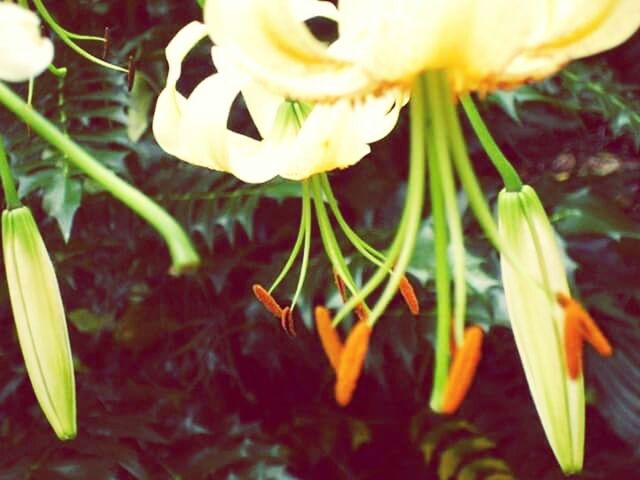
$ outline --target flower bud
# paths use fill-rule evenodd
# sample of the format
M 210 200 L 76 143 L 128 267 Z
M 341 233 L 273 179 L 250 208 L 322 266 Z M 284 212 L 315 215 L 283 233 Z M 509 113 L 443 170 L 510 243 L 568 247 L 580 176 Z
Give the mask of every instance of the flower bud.
M 581 372 L 575 379 L 570 378 L 565 359 L 563 331 L 565 319 L 563 310 L 556 300 L 556 294 L 570 295 L 562 256 L 557 244 L 554 231 L 535 191 L 530 186 L 524 186 L 520 192 L 501 191 L 498 197 L 498 212 L 500 233 L 509 254 L 501 257 L 502 275 L 508 311 L 516 343 L 535 405 L 549 443 L 564 473 L 574 473 L 581 470 L 583 461 L 585 418 L 585 405 L 583 379 Z
M 51 62 L 53 58 L 53 44 L 49 39 L 41 36 L 40 27 L 40 21 L 37 15 L 29 10 L 16 4 L 4 2 L 0 2 L 0 80 L 12 82 L 19 82 L 29 80 L 42 72 Z
M 2 235 L 4 259 L 11 304 L 21 349 L 32 386 L 40 406 L 56 434 L 62 440 L 74 438 L 76 434 L 76 403 L 73 364 L 64 309 L 55 272 L 44 243 L 30 210 L 24 206 L 11 210 L 5 210 L 2 215 Z

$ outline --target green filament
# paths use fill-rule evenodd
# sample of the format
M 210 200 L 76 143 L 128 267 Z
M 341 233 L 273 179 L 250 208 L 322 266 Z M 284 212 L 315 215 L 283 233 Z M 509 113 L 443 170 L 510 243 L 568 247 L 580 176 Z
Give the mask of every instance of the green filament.
M 60 38 L 67 46 L 86 59 L 103 67 L 118 71 L 125 73 L 128 73 L 128 69 L 107 62 L 89 53 L 77 45 L 71 38 L 86 37 L 82 39 L 94 39 L 99 37 L 80 36 L 75 34 L 71 34 L 58 24 L 46 8 L 42 2 L 42 0 L 32 0 L 38 12 L 50 27 Z
M 519 192 L 522 187 L 522 182 L 517 172 L 513 166 L 504 155 L 496 143 L 479 113 L 470 95 L 466 94 L 460 97 L 461 103 L 473 129 L 485 151 L 501 176 L 507 192 Z

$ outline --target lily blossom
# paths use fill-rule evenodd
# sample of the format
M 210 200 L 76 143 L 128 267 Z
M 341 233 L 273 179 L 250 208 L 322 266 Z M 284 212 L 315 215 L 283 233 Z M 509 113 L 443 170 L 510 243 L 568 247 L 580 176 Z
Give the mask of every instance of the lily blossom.
M 202 81 L 187 98 L 175 89 L 181 73 L 181 63 L 189 51 L 208 34 L 206 26 L 198 22 L 192 22 L 179 31 L 166 48 L 169 70 L 166 86 L 159 96 L 153 121 L 153 132 L 160 146 L 169 153 L 189 163 L 232 174 L 245 182 L 254 183 L 265 182 L 277 176 L 293 180 L 302 180 L 315 174 L 355 164 L 370 151 L 369 144 L 386 136 L 396 124 L 400 110 L 407 100 L 407 95 L 397 91 L 385 96 L 361 102 L 342 101 L 331 105 L 313 106 L 290 101 L 267 90 L 256 81 L 237 68 L 228 51 L 217 47 L 212 47 L 212 59 L 218 71 Z M 229 116 L 234 102 L 240 94 L 260 136 L 260 141 L 227 128 Z M 304 11 L 305 15 L 326 17 L 332 13 L 329 8 Z
M 291 97 L 317 101 L 379 93 L 389 87 L 410 87 L 415 77 L 427 70 L 447 70 L 454 92 L 485 91 L 547 77 L 573 59 L 594 54 L 614 47 L 630 37 L 640 24 L 640 3 L 636 0 L 572 0 L 555 2 L 519 0 L 339 0 L 338 5 L 339 35 L 337 41 L 328 47 L 316 38 L 295 14 L 310 2 L 296 0 L 207 0 L 205 7 L 205 19 L 211 38 L 230 52 L 244 68 L 275 90 Z
M 29 10 L 16 4 L 4 2 L 0 2 L 0 80 L 12 82 L 23 82 L 38 75 L 52 62 L 54 50 L 52 42 L 47 38 L 41 37 L 40 26 L 40 21 L 37 15 Z

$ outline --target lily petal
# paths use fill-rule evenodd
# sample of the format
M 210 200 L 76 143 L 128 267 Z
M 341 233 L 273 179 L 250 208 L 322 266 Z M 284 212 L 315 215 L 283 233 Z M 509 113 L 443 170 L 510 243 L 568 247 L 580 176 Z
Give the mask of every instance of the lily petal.
M 471 90 L 484 91 L 542 78 L 554 72 L 570 60 L 609 49 L 627 39 L 640 25 L 640 4 L 635 0 L 570 0 L 559 2 L 534 2 L 527 0 L 340 0 L 338 12 L 339 38 L 330 47 L 324 47 L 296 16 L 296 9 L 306 3 L 308 9 L 317 2 L 310 0 L 209 0 L 205 7 L 205 20 L 212 38 L 231 52 L 243 69 L 282 95 L 309 101 L 329 102 L 346 97 L 362 97 L 392 87 L 408 88 L 416 76 L 426 70 L 447 69 L 455 92 L 461 93 Z
M 181 151 L 180 140 L 177 134 L 179 125 L 181 121 L 186 101 L 185 97 L 176 91 L 176 84 L 181 75 L 182 61 L 189 52 L 206 34 L 205 26 L 199 22 L 191 22 L 180 30 L 167 46 L 166 55 L 169 67 L 166 85 L 158 97 L 152 125 L 152 129 L 156 140 L 163 150 L 180 158 L 184 156 Z
M 47 38 L 41 37 L 40 26 L 40 21 L 37 15 L 29 10 L 14 3 L 0 2 L 0 80 L 5 80 L 11 82 L 22 82 L 34 77 L 41 73 L 52 62 L 54 50 L 52 42 Z

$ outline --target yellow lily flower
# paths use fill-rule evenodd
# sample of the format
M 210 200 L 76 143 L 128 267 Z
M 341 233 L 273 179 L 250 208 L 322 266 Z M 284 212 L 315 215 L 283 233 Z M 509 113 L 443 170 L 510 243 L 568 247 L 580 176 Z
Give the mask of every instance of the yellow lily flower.
M 76 403 L 73 364 L 64 310 L 54 269 L 41 236 L 30 210 L 23 206 L 2 213 L 2 235 L 4 260 L 12 309 L 21 349 L 32 386 L 40 407 L 58 437 L 63 440 L 74 438 L 76 434 Z
M 311 106 L 288 100 L 272 93 L 237 68 L 226 49 L 212 47 L 213 61 L 218 71 L 201 82 L 187 98 L 175 90 L 184 57 L 207 34 L 206 25 L 194 21 L 178 32 L 166 48 L 169 71 L 166 85 L 158 99 L 153 121 L 153 132 L 160 146 L 169 153 L 187 162 L 219 171 L 228 172 L 246 182 L 255 183 L 267 181 L 278 175 L 291 180 L 301 180 L 318 173 L 353 165 L 370 152 L 369 144 L 387 135 L 396 124 L 400 110 L 407 100 L 407 96 L 398 92 L 357 103 L 346 100 L 330 105 Z M 241 95 L 261 138 L 257 140 L 226 128 L 234 100 Z M 303 11 L 306 17 L 321 16 L 331 18 L 331 9 L 317 9 Z
M 51 62 L 53 58 L 53 44 L 49 39 L 41 36 L 39 17 L 29 10 L 13 3 L 0 2 L 0 80 L 12 82 L 22 82 L 34 77 L 42 72 Z
M 339 0 L 338 5 L 339 37 L 329 48 L 318 41 L 295 14 L 310 3 L 323 4 L 329 3 L 297 0 L 207 0 L 204 10 L 210 36 L 218 44 L 230 50 L 236 62 L 271 88 L 289 97 L 317 101 L 379 93 L 390 86 L 409 87 L 417 75 L 427 70 L 447 70 L 454 92 L 485 91 L 546 77 L 573 59 L 591 55 L 618 45 L 630 36 L 640 25 L 640 3 L 636 0 L 577 0 L 555 1 L 505 0 Z
M 566 474 L 581 471 L 583 459 L 585 420 L 584 415 L 585 404 L 582 369 L 582 338 L 577 338 L 571 322 L 581 320 L 579 330 L 584 332 L 583 336 L 604 356 L 612 355 L 611 347 L 588 314 L 570 296 L 563 260 L 552 227 L 535 191 L 525 184 L 519 192 L 501 191 L 498 198 L 499 227 L 502 238 L 510 250 L 518 266 L 503 255 L 501 261 L 504 289 L 513 332 L 533 399 L 548 440 L 561 467 Z

